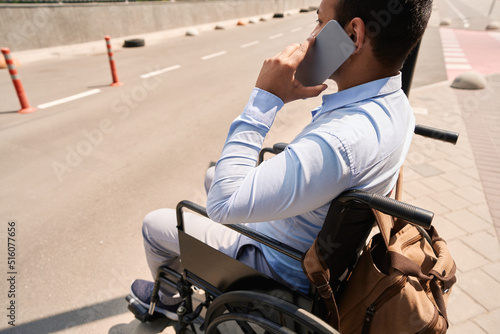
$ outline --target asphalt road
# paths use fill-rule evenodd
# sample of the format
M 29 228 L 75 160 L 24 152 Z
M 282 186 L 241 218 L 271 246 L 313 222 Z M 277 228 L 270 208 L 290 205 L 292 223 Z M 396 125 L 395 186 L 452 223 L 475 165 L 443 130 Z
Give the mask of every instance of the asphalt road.
M 110 87 L 111 77 L 104 42 L 101 53 L 55 57 L 42 61 L 23 64 L 19 71 L 31 104 L 40 108 L 33 114 L 18 114 L 19 105 L 7 71 L 0 71 L 0 232 L 2 249 L 6 248 L 8 221 L 16 223 L 16 328 L 19 333 L 108 333 L 159 332 L 162 325 L 140 325 L 126 309 L 124 299 L 134 278 L 150 278 L 142 249 L 141 220 L 146 213 L 159 207 L 174 207 L 179 200 L 188 199 L 204 203 L 203 176 L 209 162 L 218 158 L 229 124 L 243 109 L 264 59 L 279 52 L 288 44 L 303 41 L 315 25 L 315 13 L 307 13 L 219 31 L 204 32 L 199 37 L 176 37 L 142 48 L 114 50 L 121 87 Z M 437 19 L 428 29 L 422 44 L 414 80 L 414 88 L 446 80 Z M 290 141 L 295 133 L 310 119 L 309 111 L 322 101 L 318 98 L 288 104 L 279 114 L 267 142 Z M 76 100 L 51 106 L 47 104 L 83 93 L 92 94 Z M 9 290 L 8 282 L 0 276 L 0 296 Z M 8 271 L 4 260 L 0 259 L 2 276 Z M 455 1 L 457 8 L 465 9 L 465 1 Z M 459 15 L 455 16 L 453 24 L 464 24 Z M 450 7 L 441 0 L 440 11 Z M 0 328 L 9 328 L 7 322 L 2 320 Z M 330 93 L 336 89 L 331 83 Z

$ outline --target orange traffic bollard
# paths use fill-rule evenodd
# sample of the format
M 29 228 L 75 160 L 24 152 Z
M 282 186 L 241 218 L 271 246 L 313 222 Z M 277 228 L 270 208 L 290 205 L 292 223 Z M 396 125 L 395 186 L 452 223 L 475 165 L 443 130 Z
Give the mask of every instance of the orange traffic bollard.
M 14 61 L 11 56 L 9 48 L 2 48 L 1 51 L 3 54 L 10 74 L 17 94 L 21 105 L 22 109 L 17 112 L 22 113 L 30 113 L 36 111 L 36 107 L 31 107 L 29 103 L 21 81 L 18 75 L 17 69 L 15 68 Z
M 108 54 L 110 63 L 112 77 L 114 82 L 110 85 L 112 86 L 121 86 L 124 84 L 119 81 L 117 74 L 117 72 L 113 56 L 112 48 L 111 47 L 110 36 L 106 35 L 105 37 Z

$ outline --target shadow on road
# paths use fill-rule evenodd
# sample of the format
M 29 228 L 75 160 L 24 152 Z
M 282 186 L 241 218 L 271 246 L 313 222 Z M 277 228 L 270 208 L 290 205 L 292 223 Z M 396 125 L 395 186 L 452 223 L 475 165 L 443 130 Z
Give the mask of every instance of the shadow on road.
M 97 321 L 128 312 L 125 296 L 114 299 L 75 310 L 74 310 L 22 324 L 18 324 L 14 327 L 7 329 L 0 330 L 0 334 L 12 334 L 16 333 L 23 334 L 46 334 L 56 332 Z M 133 320 L 130 324 L 119 324 L 110 328 L 109 333 L 114 334 L 147 333 L 161 333 L 167 325 L 171 325 L 169 320 L 165 318 L 164 320 L 159 320 L 153 323 L 148 323 L 144 324 L 137 320 Z

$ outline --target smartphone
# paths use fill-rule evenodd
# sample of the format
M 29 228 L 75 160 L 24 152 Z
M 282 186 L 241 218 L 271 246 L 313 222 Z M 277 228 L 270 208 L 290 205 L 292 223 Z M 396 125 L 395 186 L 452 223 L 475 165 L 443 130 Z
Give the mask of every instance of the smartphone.
M 349 57 L 355 51 L 355 44 L 336 20 L 330 20 L 323 28 L 316 37 L 315 43 L 308 52 L 303 60 L 299 65 L 295 74 L 296 79 L 305 86 L 312 86 L 321 84 L 333 74 Z

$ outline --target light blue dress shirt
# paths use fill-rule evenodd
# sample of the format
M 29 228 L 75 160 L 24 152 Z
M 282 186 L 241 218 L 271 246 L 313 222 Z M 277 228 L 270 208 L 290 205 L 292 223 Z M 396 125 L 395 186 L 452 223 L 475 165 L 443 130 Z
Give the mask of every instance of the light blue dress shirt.
M 219 161 L 216 166 L 214 180 L 208 195 L 207 208 L 210 219 L 225 224 L 243 223 L 277 240 L 304 252 L 310 247 L 321 228 L 332 199 L 347 189 L 360 189 L 384 195 L 390 192 L 394 186 L 410 145 L 415 125 L 415 119 L 407 98 L 401 88 L 401 74 L 393 77 L 381 79 L 329 95 L 325 95 L 321 106 L 312 111 L 312 120 L 281 153 L 256 166 L 256 162 L 265 137 L 272 125 L 276 114 L 283 106 L 282 100 L 268 92 L 255 88 L 242 114 L 233 121 Z M 290 284 L 302 291 L 307 291 L 309 284 L 302 270 L 300 263 L 265 246 L 260 246 L 265 257 L 272 269 Z

